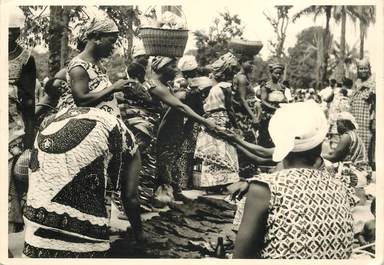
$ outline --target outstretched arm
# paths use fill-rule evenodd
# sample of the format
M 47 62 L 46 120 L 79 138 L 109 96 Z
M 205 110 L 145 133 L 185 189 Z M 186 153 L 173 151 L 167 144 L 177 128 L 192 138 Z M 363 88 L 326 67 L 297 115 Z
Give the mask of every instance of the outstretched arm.
M 171 107 L 175 108 L 180 111 L 186 116 L 201 124 L 205 126 L 209 129 L 212 129 L 216 126 L 207 120 L 202 117 L 195 112 L 187 105 L 183 103 L 169 91 L 169 89 L 159 81 L 155 80 L 154 81 L 156 86 L 153 87 L 150 92 L 156 96 L 163 102 Z
M 267 164 L 271 162 L 272 162 L 272 159 L 270 157 L 269 159 L 267 158 L 261 157 L 249 151 L 245 148 L 237 144 L 235 144 L 236 148 L 243 153 L 249 158 L 255 162 L 255 163 L 260 164 Z
M 244 140 L 237 136 L 235 136 L 234 138 L 233 136 L 233 141 L 238 145 L 242 147 L 250 152 L 255 155 L 265 158 L 272 158 L 274 148 L 266 148 L 259 145 L 248 142 Z

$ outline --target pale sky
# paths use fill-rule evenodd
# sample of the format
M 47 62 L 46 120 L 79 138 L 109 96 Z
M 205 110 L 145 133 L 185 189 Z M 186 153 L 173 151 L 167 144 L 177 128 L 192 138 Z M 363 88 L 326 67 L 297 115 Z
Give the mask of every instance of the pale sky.
M 263 42 L 264 46 L 259 54 L 265 59 L 269 56 L 270 52 L 268 44 L 268 40 L 272 40 L 276 37 L 272 27 L 264 16 L 263 12 L 272 16 L 276 16 L 276 10 L 271 1 L 261 1 L 239 0 L 234 1 L 222 0 L 220 7 L 216 4 L 207 4 L 207 0 L 195 0 L 193 1 L 185 1 L 182 3 L 188 26 L 190 33 L 196 30 L 203 30 L 207 32 L 209 28 L 213 23 L 214 18 L 218 17 L 220 12 L 227 10 L 232 14 L 238 14 L 245 28 L 244 33 L 244 38 L 251 40 L 258 40 Z M 296 37 L 299 32 L 308 27 L 316 25 L 325 27 L 325 16 L 319 16 L 315 22 L 311 16 L 304 16 L 294 23 L 289 23 L 287 31 L 287 36 L 285 44 L 285 49 L 294 46 L 296 42 Z M 377 26 L 374 25 L 369 28 L 368 37 L 365 43 L 365 49 L 367 50 L 373 66 L 377 65 L 379 59 L 372 56 L 379 48 L 378 39 L 374 37 L 377 33 Z M 358 24 L 354 25 L 348 18 L 346 37 L 348 45 L 351 47 L 356 44 L 356 48 L 359 49 L 359 28 Z M 340 37 L 340 25 L 331 22 L 330 28 L 335 40 L 339 41 Z M 308 5 L 299 4 L 294 6 L 290 11 L 290 16 Z M 190 34 L 188 41 L 186 50 L 195 47 L 193 36 Z M 88 8 L 89 15 L 98 15 L 101 11 L 94 7 Z M 140 10 L 144 11 L 148 9 L 148 5 L 139 5 Z

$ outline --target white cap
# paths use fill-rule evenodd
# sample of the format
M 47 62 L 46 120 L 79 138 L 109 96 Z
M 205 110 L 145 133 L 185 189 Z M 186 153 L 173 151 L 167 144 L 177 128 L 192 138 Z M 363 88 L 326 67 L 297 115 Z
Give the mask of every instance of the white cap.
M 270 120 L 269 128 L 269 132 L 275 145 L 275 149 L 273 155 L 273 161 L 278 162 L 282 160 L 291 152 L 301 152 L 309 150 L 317 146 L 323 142 L 328 132 L 329 126 L 323 111 L 317 103 L 310 99 L 309 101 L 289 104 L 283 104 L 281 108 L 277 110 Z

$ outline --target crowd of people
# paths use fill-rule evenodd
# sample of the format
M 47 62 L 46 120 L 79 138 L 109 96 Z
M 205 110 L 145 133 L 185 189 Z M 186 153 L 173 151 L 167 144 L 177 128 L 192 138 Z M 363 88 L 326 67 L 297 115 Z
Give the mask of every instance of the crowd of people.
M 270 80 L 258 85 L 251 78 L 254 61 L 252 55 L 229 51 L 207 66 L 199 66 L 194 56 L 174 57 L 148 56 L 140 41 L 133 47 L 132 60 L 126 68 L 126 77 L 111 83 L 102 62 L 111 55 L 119 34 L 116 24 L 108 18 L 96 18 L 85 25 L 78 38 L 78 54 L 52 78 L 44 83 L 44 94 L 37 105 L 35 101 L 36 66 L 30 51 L 17 43 L 24 17 L 14 17 L 9 26 L 9 189 L 8 216 L 10 233 L 25 230 L 25 241 L 23 253 L 26 257 L 74 258 L 81 257 L 107 257 L 110 250 L 109 229 L 112 203 L 118 204 L 123 218 L 127 216 L 138 244 L 147 240 L 142 227 L 140 200 L 145 186 L 152 185 L 153 193 L 149 204 L 154 208 L 184 200 L 183 190 L 197 188 L 204 190 L 208 194 L 231 194 L 234 203 L 238 204 L 234 225 L 237 236 L 234 253 L 234 258 L 351 258 L 354 239 L 374 244 L 374 224 L 370 223 L 361 231 L 354 231 L 353 207 L 367 198 L 363 188 L 375 180 L 371 175 L 375 168 L 375 83 L 368 60 L 364 59 L 357 63 L 357 79 L 330 80 L 330 85 L 323 83 L 322 90 L 290 88 L 288 80 L 282 80 L 285 65 L 273 61 L 269 66 Z M 143 168 L 153 162 L 156 172 L 152 183 L 144 183 L 141 173 Z

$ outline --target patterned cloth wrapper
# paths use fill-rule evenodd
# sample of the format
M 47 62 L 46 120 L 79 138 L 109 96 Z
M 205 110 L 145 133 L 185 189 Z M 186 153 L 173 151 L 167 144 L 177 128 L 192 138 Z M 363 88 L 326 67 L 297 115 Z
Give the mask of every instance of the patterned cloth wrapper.
M 201 187 L 209 187 L 228 184 L 236 182 L 239 180 L 239 171 L 237 151 L 235 147 L 227 142 L 219 138 L 213 136 L 207 132 L 203 128 L 197 138 L 195 153 L 195 158 L 202 159 L 202 168 L 200 184 Z M 207 114 L 207 119 L 213 121 L 219 126 L 229 128 L 229 119 L 226 111 L 220 111 Z
M 124 160 L 131 158 L 135 154 L 137 147 L 134 136 L 120 120 L 104 111 L 94 108 L 73 108 L 60 115 L 56 115 L 37 135 L 34 148 L 31 155 L 29 186 L 26 206 L 24 210 L 24 218 L 26 222 L 24 254 L 28 257 L 72 257 L 101 257 L 107 255 L 109 248 L 109 225 L 111 213 L 110 204 L 112 191 L 120 190 L 120 179 Z

